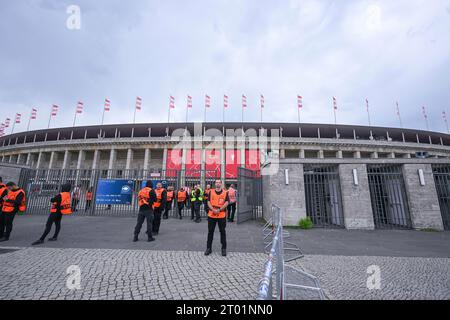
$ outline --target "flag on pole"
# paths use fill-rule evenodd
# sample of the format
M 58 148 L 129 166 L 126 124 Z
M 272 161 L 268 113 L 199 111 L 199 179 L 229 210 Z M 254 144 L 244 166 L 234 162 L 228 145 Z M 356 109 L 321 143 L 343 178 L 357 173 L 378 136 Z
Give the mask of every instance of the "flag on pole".
M 302 109 L 303 107 L 303 97 L 300 95 L 297 96 L 298 109 Z
M 205 106 L 206 108 L 210 108 L 211 106 L 211 97 L 209 95 L 205 95 Z
M 3 137 L 5 133 L 5 125 L 6 124 L 2 123 L 0 125 L 0 137 Z
M 37 119 L 37 110 L 36 108 L 32 108 L 32 110 L 31 114 L 30 119 L 33 120 Z
M 425 119 L 427 119 L 428 118 L 425 106 L 422 106 L 422 112 Z
M 170 100 L 169 107 L 171 109 L 175 109 L 175 98 L 172 96 L 170 96 Z
M 446 112 L 444 111 L 443 110 L 442 114 L 444 121 L 447 122 L 448 121 Z
M 109 99 L 107 98 L 106 97 L 104 104 L 104 110 L 105 112 L 109 112 L 111 108 L 111 103 Z
M 247 108 L 247 97 L 244 95 L 242 95 L 242 106 L 243 108 Z
M 15 122 L 16 124 L 20 124 L 21 122 L 21 114 L 17 113 L 16 112 Z
M 336 97 L 333 97 L 333 106 L 334 110 L 337 110 L 338 109 L 337 105 L 337 101 Z
M 187 98 L 187 108 L 192 108 L 193 106 L 192 100 L 192 96 L 188 95 Z
M 396 111 L 398 116 L 400 116 L 400 112 L 399 105 L 398 101 L 396 101 Z
M 138 96 L 136 99 L 136 105 L 135 109 L 140 111 L 142 108 L 142 98 Z
M 51 115 L 52 117 L 56 116 L 59 109 L 59 106 L 57 105 L 53 105 L 52 108 Z
M 367 98 L 365 99 L 366 103 L 366 108 L 368 112 L 369 110 L 369 102 Z
M 264 108 L 265 106 L 265 99 L 264 95 L 261 94 L 260 97 L 260 104 L 261 108 Z
M 10 124 L 11 119 L 10 118 L 6 118 L 4 125 L 6 129 L 7 128 L 11 125 Z
M 224 108 L 228 108 L 229 104 L 228 106 L 228 96 L 226 95 L 224 95 Z
M 83 112 L 84 105 L 83 102 L 78 102 L 76 109 L 76 113 L 78 114 L 82 114 Z

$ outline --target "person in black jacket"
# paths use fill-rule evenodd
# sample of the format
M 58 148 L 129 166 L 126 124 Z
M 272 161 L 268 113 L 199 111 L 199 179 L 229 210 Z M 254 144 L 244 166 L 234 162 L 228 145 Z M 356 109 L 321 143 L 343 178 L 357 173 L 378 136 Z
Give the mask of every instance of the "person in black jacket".
M 155 240 L 152 234 L 152 232 L 154 217 L 153 205 L 156 201 L 156 194 L 153 188 L 153 184 L 150 180 L 146 182 L 146 187 L 140 190 L 138 197 L 139 205 L 139 210 L 137 219 L 137 223 L 135 227 L 134 234 L 133 242 L 137 242 L 139 240 L 138 237 L 142 227 L 144 220 L 147 220 L 147 229 L 148 241 L 150 242 Z
M 21 206 L 24 205 L 23 201 L 25 198 L 25 192 L 20 188 L 13 182 L 8 182 L 6 185 L 7 189 L 7 193 L 3 198 L 3 204 L 0 216 L 0 242 L 8 241 L 13 227 L 13 221 L 17 212 L 18 212 Z
M 32 245 L 37 245 L 42 244 L 49 233 L 54 222 L 55 225 L 55 232 L 52 238 L 47 239 L 50 241 L 56 241 L 61 227 L 61 222 L 63 214 L 61 211 L 62 193 L 65 193 L 69 197 L 68 202 L 69 204 L 70 200 L 70 196 L 71 186 L 68 182 L 61 187 L 61 192 L 51 199 L 52 207 L 51 212 L 47 220 L 46 225 L 44 232 L 40 238 L 40 239 L 32 243 Z M 70 203 L 69 206 L 70 209 Z

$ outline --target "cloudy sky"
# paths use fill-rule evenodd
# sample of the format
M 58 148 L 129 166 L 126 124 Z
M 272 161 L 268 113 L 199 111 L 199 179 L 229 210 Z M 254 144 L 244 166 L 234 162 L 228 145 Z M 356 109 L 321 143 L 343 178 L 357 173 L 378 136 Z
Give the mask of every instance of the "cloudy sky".
M 84 101 L 85 111 L 77 120 L 78 125 L 96 124 L 101 121 L 104 97 L 111 99 L 111 111 L 105 115 L 105 123 L 124 123 L 132 121 L 136 96 L 143 97 L 143 109 L 138 115 L 137 122 L 166 122 L 170 94 L 176 98 L 176 108 L 172 113 L 171 121 L 184 121 L 186 116 L 186 94 L 192 95 L 194 107 L 189 113 L 189 121 L 203 121 L 204 94 L 212 96 L 212 106 L 207 115 L 207 121 L 222 121 L 223 94 L 228 94 L 230 106 L 225 115 L 226 121 L 241 121 L 241 95 L 245 93 L 249 99 L 244 121 L 259 121 L 259 95 L 263 92 L 266 102 L 264 121 L 297 122 L 297 93 L 304 96 L 303 122 L 333 123 L 332 95 L 338 98 L 337 122 L 348 124 L 368 124 L 364 99 L 369 98 L 372 124 L 383 126 L 400 126 L 395 109 L 395 101 L 399 101 L 402 119 L 406 127 L 426 129 L 421 107 L 427 106 L 430 130 L 446 131 L 441 111 L 450 109 L 450 0 L 335 0 L 166 0 L 162 1 L 88 0 L 0 0 L 0 121 L 21 112 L 24 119 L 15 131 L 25 131 L 32 106 L 38 108 L 38 119 L 32 123 L 31 129 L 46 128 L 51 105 L 58 104 L 61 108 L 51 126 L 71 126 L 77 101 Z M 67 7 L 76 4 L 81 10 L 81 27 L 78 31 L 67 28 Z

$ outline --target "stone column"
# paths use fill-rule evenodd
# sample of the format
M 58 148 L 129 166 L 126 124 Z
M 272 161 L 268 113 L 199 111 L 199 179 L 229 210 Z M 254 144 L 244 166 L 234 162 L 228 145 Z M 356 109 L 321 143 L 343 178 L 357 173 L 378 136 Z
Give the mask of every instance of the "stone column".
M 100 151 L 96 149 L 94 152 L 92 166 L 92 170 L 96 170 L 98 167 L 98 163 L 100 156 Z
M 41 164 L 42 160 L 43 154 L 42 152 L 39 152 L 37 161 L 36 165 L 36 169 L 40 169 Z
M 28 152 L 26 162 L 26 166 L 30 166 L 31 159 L 32 155 L 33 154 L 29 153 Z
M 54 151 L 52 151 L 50 155 L 50 157 L 48 169 L 53 169 L 53 165 L 55 160 L 55 155 L 56 155 Z
M 359 151 L 355 151 L 354 154 L 354 158 L 359 159 L 361 158 L 361 152 Z
M 19 153 L 17 157 L 17 159 L 16 164 L 20 164 L 21 160 L 21 158 L 22 154 Z
M 429 228 L 439 230 L 443 230 L 443 223 L 436 189 L 431 164 L 405 164 L 403 167 L 403 172 L 411 219 L 413 228 L 416 229 L 425 229 Z M 425 186 L 420 185 L 419 173 L 419 169 L 423 170 Z
M 84 158 L 85 153 L 84 150 L 80 150 L 78 156 L 77 166 L 76 169 L 79 170 L 81 169 L 83 164 Z
M 111 149 L 110 152 L 110 156 L 108 168 L 108 178 L 111 178 L 113 173 L 112 170 L 114 169 L 114 165 L 116 158 L 116 151 L 115 149 Z
M 146 148 L 144 154 L 144 162 L 143 167 L 144 175 L 146 175 L 148 171 L 150 158 L 151 154 L 149 153 L 151 152 L 149 148 Z
M 378 152 L 374 151 L 376 152 L 372 152 L 371 154 L 371 158 L 376 159 L 378 158 Z
M 324 157 L 324 151 L 323 150 L 319 150 L 317 154 L 317 156 L 319 159 L 323 159 Z
M 126 167 L 125 168 L 126 170 L 130 170 L 131 169 L 131 165 L 133 160 L 133 151 L 130 147 L 127 151 Z
M 225 183 L 226 177 L 226 149 L 222 147 L 220 151 L 221 153 L 221 179 L 223 183 Z
M 274 204 L 278 205 L 283 210 L 284 216 L 284 225 L 297 225 L 301 219 L 306 217 L 306 204 L 304 182 L 303 164 L 282 164 L 280 163 L 278 171 L 272 175 L 263 175 L 263 196 L 264 217 L 266 220 L 270 220 L 271 210 L 271 205 Z M 289 184 L 287 186 L 285 172 L 286 168 L 288 171 Z
M 283 148 L 281 149 L 280 150 L 280 159 L 285 159 L 286 157 L 286 152 L 284 151 L 287 151 Z
M 346 229 L 357 229 L 374 230 L 374 221 L 371 203 L 370 192 L 368 180 L 367 169 L 365 164 L 339 164 L 339 173 L 341 190 L 344 219 Z M 356 174 L 358 185 L 355 184 L 353 169 L 356 169 Z
M 336 158 L 341 159 L 343 158 L 343 152 L 340 150 L 339 149 L 336 153 Z
M 67 169 L 67 166 L 69 159 L 70 154 L 68 150 L 66 150 L 64 156 L 63 162 L 62 169 Z
M 167 165 L 168 153 L 168 148 L 166 147 L 164 147 L 163 154 L 163 161 L 162 165 L 163 179 L 165 179 Z
M 300 151 L 299 149 L 299 157 L 300 159 L 304 159 L 305 157 L 305 150 L 301 149 Z

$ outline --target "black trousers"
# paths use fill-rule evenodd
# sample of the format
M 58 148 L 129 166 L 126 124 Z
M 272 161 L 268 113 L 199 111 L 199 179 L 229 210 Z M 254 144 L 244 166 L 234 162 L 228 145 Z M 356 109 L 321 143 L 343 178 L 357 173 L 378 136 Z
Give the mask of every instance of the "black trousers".
M 91 208 L 92 200 L 86 200 L 85 211 L 87 211 Z
M 53 223 L 55 224 L 55 232 L 53 238 L 57 238 L 60 231 L 61 226 L 62 214 L 60 213 L 51 213 L 48 218 L 46 224 L 46 226 L 44 232 L 41 237 L 40 240 L 45 240 L 46 236 L 47 237 L 51 230 Z
M 183 202 L 178 202 L 177 205 L 179 217 L 182 217 L 182 210 L 184 209 L 185 203 Z
M 200 212 L 202 202 L 198 201 L 194 201 L 196 202 L 191 203 L 191 218 L 196 220 L 200 220 L 201 219 Z
M 168 216 L 172 208 L 172 201 L 168 202 L 166 202 L 166 205 L 164 213 L 164 217 L 167 218 L 168 218 Z
M 221 241 L 222 249 L 226 249 L 227 245 L 226 238 L 226 218 L 212 218 L 208 217 L 208 227 L 207 248 L 212 250 L 212 246 L 216 224 L 218 224 L 219 228 Z
M 0 215 L 0 238 L 6 237 L 8 240 L 13 227 L 13 221 L 15 217 L 16 213 L 5 213 L 1 212 Z
M 154 213 L 154 217 L 152 229 L 153 233 L 159 233 L 160 226 L 161 222 L 161 217 L 163 208 L 159 207 L 160 208 L 155 208 L 153 212 Z
M 147 232 L 148 238 L 152 238 L 152 233 L 154 217 L 154 213 L 150 210 L 146 210 L 144 211 L 139 211 L 137 219 L 137 223 L 135 227 L 134 234 L 137 236 L 140 232 L 143 224 L 146 219 L 147 225 Z
M 232 222 L 234 221 L 235 214 L 236 210 L 236 203 L 230 203 L 228 206 L 227 210 L 228 212 L 228 220 Z
M 73 198 L 71 202 L 72 211 L 74 212 L 77 211 L 77 207 L 80 200 L 75 198 Z

